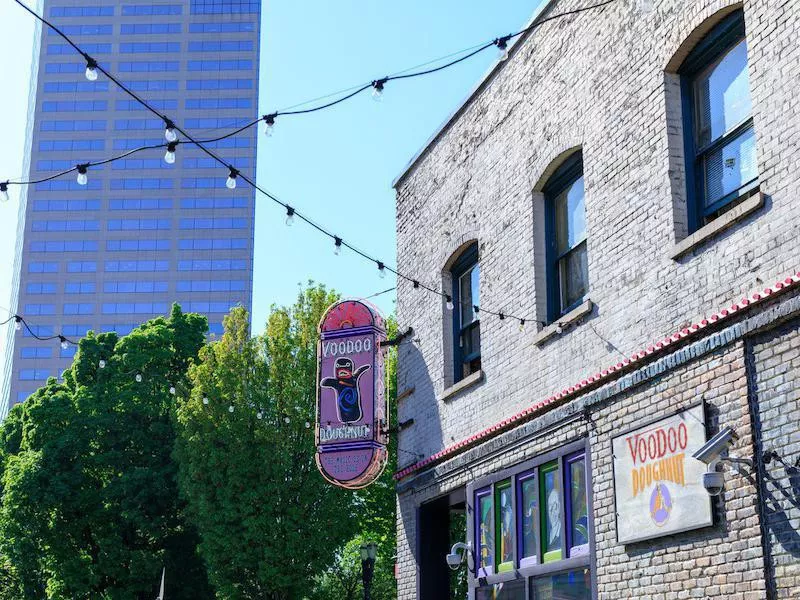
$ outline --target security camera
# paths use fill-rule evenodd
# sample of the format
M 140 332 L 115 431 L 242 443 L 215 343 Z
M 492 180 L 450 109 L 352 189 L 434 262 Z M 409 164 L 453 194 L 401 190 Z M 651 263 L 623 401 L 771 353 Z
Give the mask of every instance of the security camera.
M 724 489 L 724 474 L 716 471 L 711 471 L 703 474 L 702 481 L 705 489 L 710 496 L 718 496 Z
M 729 448 L 739 437 L 731 427 L 726 427 L 714 436 L 692 455 L 696 459 L 707 465 L 711 465 L 721 458 L 727 456 Z
M 466 558 L 468 553 L 470 552 L 470 545 L 462 542 L 458 542 L 453 545 L 449 554 L 447 554 L 446 559 L 448 565 L 450 569 L 455 570 L 459 568 Z

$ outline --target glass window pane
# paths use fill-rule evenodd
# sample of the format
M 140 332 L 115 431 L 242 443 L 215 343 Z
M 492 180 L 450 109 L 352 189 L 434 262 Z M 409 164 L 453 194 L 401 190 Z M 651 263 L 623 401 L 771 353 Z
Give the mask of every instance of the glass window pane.
M 556 238 L 556 249 L 559 256 L 583 241 L 586 235 L 584 192 L 584 180 L 582 175 L 555 198 Z
M 479 568 L 483 575 L 488 575 L 493 573 L 494 549 L 492 526 L 493 513 L 492 508 L 492 495 L 487 491 L 477 495 L 477 505 L 478 509 L 477 528 L 479 543 Z
M 747 50 L 746 41 L 742 40 L 699 75 L 694 83 L 695 119 L 695 135 L 697 147 L 702 148 L 725 134 L 750 117 L 752 109 L 749 86 L 749 79 L 747 67 Z
M 570 532 L 570 556 L 587 555 L 589 548 L 587 486 L 586 467 L 586 459 L 582 457 L 569 462 L 570 496 L 570 503 L 568 509 Z
M 532 600 L 591 600 L 591 578 L 589 569 L 583 569 L 534 579 L 532 585 Z
M 461 347 L 462 357 L 468 361 L 476 354 L 480 354 L 480 324 L 476 322 L 463 331 L 461 335 Z
M 587 246 L 585 242 L 560 259 L 558 264 L 561 293 L 561 307 L 562 311 L 580 302 L 588 291 L 588 265 Z
M 758 177 L 756 151 L 756 144 L 754 130 L 750 127 L 738 137 L 704 157 L 705 185 L 705 208 L 709 207 L 729 194 L 735 192 Z
M 562 525 L 563 509 L 561 495 L 561 479 L 558 464 L 554 462 L 540 468 L 540 499 L 542 508 L 541 513 L 542 546 L 543 562 L 549 562 L 562 559 L 563 537 Z
M 471 323 L 479 318 L 477 314 L 473 311 L 473 306 L 478 304 L 479 300 L 478 291 L 479 268 L 476 264 L 474 267 L 459 277 L 459 293 L 461 306 L 460 310 L 461 318 L 461 326 L 462 328 Z
M 497 510 L 495 527 L 497 555 L 497 573 L 512 570 L 514 565 L 513 535 L 514 523 L 514 514 L 512 502 L 512 489 L 510 480 L 502 483 L 497 484 L 495 489 Z
M 518 514 L 522 514 L 519 521 L 521 559 L 520 566 L 529 566 L 538 563 L 538 538 L 537 531 L 539 519 L 537 481 L 534 474 L 521 480 L 519 487 L 519 503 Z

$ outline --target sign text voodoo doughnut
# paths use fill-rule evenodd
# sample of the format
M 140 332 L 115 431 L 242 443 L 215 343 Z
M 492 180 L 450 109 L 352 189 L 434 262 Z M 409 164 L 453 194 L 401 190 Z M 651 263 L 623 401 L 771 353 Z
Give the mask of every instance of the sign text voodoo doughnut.
M 316 456 L 317 465 L 325 478 L 335 485 L 353 489 L 363 488 L 373 482 L 383 471 L 387 458 L 387 413 L 384 389 L 384 369 L 385 349 L 380 346 L 386 340 L 385 321 L 375 308 L 362 301 L 346 300 L 335 304 L 328 309 L 321 320 L 318 353 Z

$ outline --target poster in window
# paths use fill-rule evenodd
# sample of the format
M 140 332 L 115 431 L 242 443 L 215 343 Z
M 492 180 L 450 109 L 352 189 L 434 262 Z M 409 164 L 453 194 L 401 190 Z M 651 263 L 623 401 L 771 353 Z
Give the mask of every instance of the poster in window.
M 629 543 L 677 533 L 711 525 L 713 521 L 710 498 L 702 485 L 702 476 L 706 469 L 705 465 L 691 456 L 706 442 L 706 434 L 703 404 L 698 405 L 661 420 L 612 438 L 615 497 L 617 520 L 617 538 L 620 543 Z
M 534 473 L 526 478 L 520 480 L 519 494 L 520 530 L 520 566 L 524 567 L 538 564 L 538 538 L 537 534 L 539 515 L 537 481 Z
M 541 467 L 541 474 L 542 532 L 543 563 L 562 559 L 563 538 L 562 523 L 563 508 L 561 497 L 561 488 L 560 475 L 557 462 Z
M 497 556 L 497 572 L 503 572 L 508 571 L 513 569 L 514 554 L 513 549 L 513 520 L 512 489 L 510 481 L 497 485 L 496 490 L 497 522 L 496 526 L 498 551 Z
M 589 551 L 587 486 L 586 466 L 585 458 L 581 457 L 573 459 L 569 463 L 570 496 L 569 511 L 570 541 L 570 556 L 578 556 L 587 555 Z
M 494 552 L 494 545 L 492 527 L 492 495 L 487 491 L 477 495 L 478 516 L 477 531 L 479 542 L 479 576 L 487 576 L 493 574 Z

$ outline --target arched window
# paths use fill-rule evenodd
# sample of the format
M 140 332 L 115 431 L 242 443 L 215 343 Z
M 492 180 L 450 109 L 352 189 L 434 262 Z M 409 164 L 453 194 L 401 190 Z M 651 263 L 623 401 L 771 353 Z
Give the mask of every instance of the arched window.
M 587 294 L 589 282 L 588 272 L 587 241 L 582 152 L 576 152 L 567 159 L 550 178 L 544 189 L 546 217 L 547 297 L 547 309 L 548 321 L 552 322 L 579 305 Z
M 687 180 L 689 229 L 695 231 L 727 210 L 758 187 L 758 172 L 748 70 L 748 53 L 743 12 L 739 10 L 727 17 L 709 32 L 684 61 L 679 71 L 682 85 Z
M 480 328 L 479 299 L 480 269 L 478 261 L 478 244 L 475 242 L 466 247 L 450 268 L 452 280 L 454 309 L 453 314 L 454 384 L 481 369 Z

